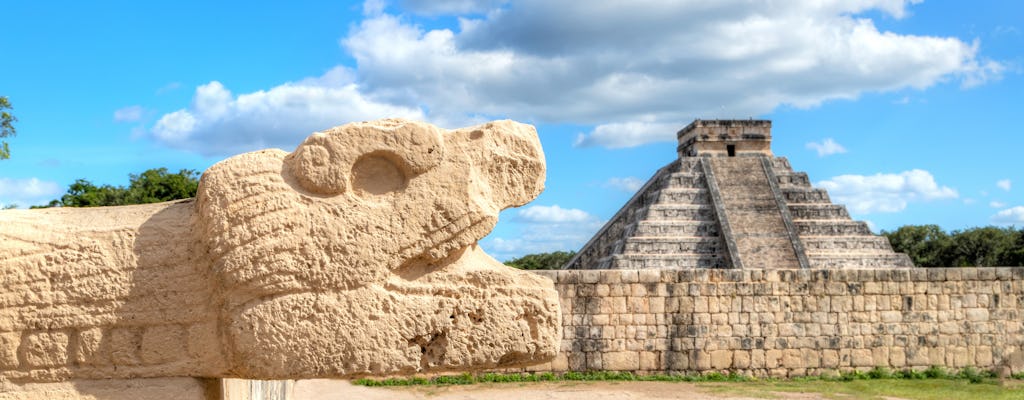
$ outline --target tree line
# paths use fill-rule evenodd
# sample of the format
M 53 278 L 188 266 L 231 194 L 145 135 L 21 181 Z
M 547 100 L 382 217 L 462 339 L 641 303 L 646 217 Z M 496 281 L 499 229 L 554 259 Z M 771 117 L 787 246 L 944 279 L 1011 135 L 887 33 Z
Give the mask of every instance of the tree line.
M 957 267 L 1024 266 L 1024 228 L 986 226 L 946 232 L 936 225 L 907 225 L 890 232 L 882 231 L 882 235 L 888 238 L 895 251 L 906 253 L 918 267 Z
M 893 231 L 882 231 L 881 235 L 887 237 L 895 251 L 907 254 L 917 267 L 963 267 L 1024 266 L 1024 228 L 986 226 L 946 232 L 936 225 L 905 225 Z M 572 251 L 555 251 L 557 252 L 529 254 L 504 262 L 509 266 L 525 270 L 559 269 L 569 261 L 576 253 Z
M 166 168 L 148 169 L 140 174 L 129 174 L 129 186 L 96 185 L 85 179 L 79 179 L 70 185 L 66 193 L 59 199 L 54 199 L 46 205 L 36 205 L 29 208 L 68 207 L 86 207 L 113 206 L 154 203 L 195 197 L 198 187 L 200 173 L 194 170 L 183 169 L 176 173 L 169 173 Z

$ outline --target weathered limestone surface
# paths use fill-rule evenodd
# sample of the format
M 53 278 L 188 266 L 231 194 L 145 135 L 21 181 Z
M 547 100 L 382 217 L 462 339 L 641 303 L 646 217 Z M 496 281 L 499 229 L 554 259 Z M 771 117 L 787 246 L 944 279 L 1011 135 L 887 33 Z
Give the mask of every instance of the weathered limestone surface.
M 823 269 L 797 270 L 681 270 L 661 269 L 621 270 L 536 271 L 554 281 L 561 297 L 564 334 L 560 354 L 550 363 L 529 368 L 548 371 L 617 370 L 645 373 L 673 371 L 688 372 L 731 371 L 758 376 L 792 376 L 813 375 L 840 370 L 868 370 L 876 366 L 893 369 L 924 368 L 934 365 L 954 369 L 967 367 L 1016 373 L 1024 372 L 1024 268 L 999 268 L 898 269 L 886 268 L 847 270 Z
M 196 378 L 179 377 L 177 378 L 144 378 L 122 379 L 82 380 L 60 382 L 27 383 L 17 386 L 0 382 L 0 400 L 173 400 L 202 400 L 219 399 L 220 389 L 217 380 Z
M 35 383 L 100 378 L 155 377 L 237 377 L 270 379 L 354 376 L 477 369 L 545 361 L 556 355 L 560 335 L 558 298 L 549 280 L 505 267 L 474 245 L 495 226 L 499 210 L 527 203 L 543 189 L 545 162 L 534 128 L 507 120 L 447 132 L 428 124 L 399 120 L 383 120 L 342 126 L 309 136 L 295 151 L 265 150 L 236 156 L 216 164 L 203 174 L 197 199 L 149 205 L 84 209 L 9 210 L 0 212 L 0 389 Z
M 709 163 L 719 187 L 721 194 L 724 216 L 728 220 L 738 253 L 744 265 L 756 266 L 771 269 L 800 267 L 794 248 L 762 164 L 761 157 L 709 157 L 703 161 Z

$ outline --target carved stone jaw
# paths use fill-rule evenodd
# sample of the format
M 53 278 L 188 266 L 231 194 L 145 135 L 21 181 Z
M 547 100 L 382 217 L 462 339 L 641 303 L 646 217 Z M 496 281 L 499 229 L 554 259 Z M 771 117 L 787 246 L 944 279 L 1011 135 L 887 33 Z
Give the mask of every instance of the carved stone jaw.
M 549 281 L 505 267 L 479 250 L 474 244 L 492 230 L 501 209 L 521 205 L 537 196 L 543 187 L 544 159 L 534 129 L 528 126 L 505 120 L 447 132 L 427 124 L 398 120 L 352 124 L 313 134 L 291 154 L 273 150 L 236 156 L 212 167 L 204 174 L 197 199 L 197 235 L 206 244 L 221 290 L 221 323 L 230 374 L 260 378 L 349 376 L 479 368 L 517 362 L 539 362 L 555 356 L 560 336 L 557 295 Z

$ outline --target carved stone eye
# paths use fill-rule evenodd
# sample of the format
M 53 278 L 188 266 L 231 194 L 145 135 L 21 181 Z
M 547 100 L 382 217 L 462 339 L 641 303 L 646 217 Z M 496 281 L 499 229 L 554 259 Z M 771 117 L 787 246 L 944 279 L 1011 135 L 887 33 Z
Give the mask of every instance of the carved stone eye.
M 385 152 L 375 152 L 361 156 L 353 165 L 351 174 L 352 186 L 356 194 L 361 196 L 372 195 L 381 195 L 405 189 L 408 183 L 408 174 L 404 164 L 398 156 Z
M 295 170 L 295 175 L 303 187 L 311 192 L 323 195 L 336 195 L 345 191 L 345 181 L 340 175 L 337 167 L 338 161 L 325 146 L 314 143 L 302 146 L 294 153 L 292 166 Z

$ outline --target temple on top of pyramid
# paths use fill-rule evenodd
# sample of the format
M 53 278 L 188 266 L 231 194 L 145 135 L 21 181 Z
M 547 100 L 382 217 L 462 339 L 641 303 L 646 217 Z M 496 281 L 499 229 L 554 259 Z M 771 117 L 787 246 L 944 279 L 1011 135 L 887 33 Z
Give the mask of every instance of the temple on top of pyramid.
M 887 238 L 872 234 L 865 222 L 852 220 L 844 206 L 833 204 L 824 189 L 812 187 L 806 173 L 793 171 L 787 159 L 773 156 L 771 149 L 771 122 L 766 120 L 696 120 L 677 133 L 679 158 L 660 169 L 640 189 L 563 268 L 568 269 L 723 268 L 778 269 L 914 267 L 909 257 L 893 251 Z

